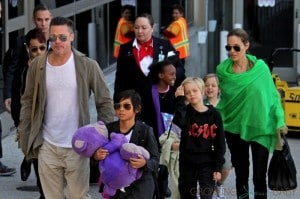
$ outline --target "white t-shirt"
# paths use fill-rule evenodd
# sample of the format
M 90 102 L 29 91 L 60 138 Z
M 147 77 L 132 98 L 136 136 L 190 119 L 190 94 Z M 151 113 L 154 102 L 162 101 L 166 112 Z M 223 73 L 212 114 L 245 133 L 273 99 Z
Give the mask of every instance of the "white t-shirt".
M 45 111 L 45 115 L 43 123 L 43 138 L 49 143 L 59 147 L 71 148 L 72 146 L 71 142 L 74 132 L 78 129 L 79 123 L 79 108 L 77 86 L 75 66 L 73 52 L 70 57 L 64 65 L 58 66 L 52 66 L 47 59 L 46 70 L 46 88 L 47 94 Z

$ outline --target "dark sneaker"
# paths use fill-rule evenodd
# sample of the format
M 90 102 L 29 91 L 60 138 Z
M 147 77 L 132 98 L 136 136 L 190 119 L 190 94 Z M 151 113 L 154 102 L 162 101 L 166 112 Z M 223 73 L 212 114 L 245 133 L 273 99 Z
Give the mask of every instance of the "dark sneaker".
M 16 169 L 14 168 L 8 168 L 7 166 L 3 165 L 0 167 L 0 176 L 10 176 L 16 173 Z
M 170 196 L 171 198 L 172 193 L 169 187 L 167 187 L 167 189 L 165 193 L 165 197 L 169 198 Z
M 26 191 L 35 192 L 39 191 L 39 188 L 36 186 L 19 186 L 21 187 L 16 187 L 17 190 L 22 191 Z
M 24 158 L 21 164 L 20 169 L 21 179 L 22 181 L 26 181 L 28 178 L 31 172 L 31 168 L 32 160 L 27 160 L 24 156 Z

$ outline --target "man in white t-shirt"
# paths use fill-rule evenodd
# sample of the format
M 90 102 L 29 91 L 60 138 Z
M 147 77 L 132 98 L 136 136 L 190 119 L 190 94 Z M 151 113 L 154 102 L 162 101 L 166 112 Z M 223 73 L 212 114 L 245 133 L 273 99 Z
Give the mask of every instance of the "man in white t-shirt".
M 51 48 L 45 56 L 41 56 L 33 60 L 32 64 L 27 73 L 27 78 L 25 92 L 21 99 L 21 106 L 20 123 L 18 127 L 18 132 L 20 136 L 20 144 L 23 152 L 29 157 L 33 157 L 38 156 L 39 173 L 44 193 L 46 198 L 64 198 L 81 199 L 90 198 L 88 193 L 89 187 L 89 176 L 90 171 L 89 162 L 89 158 L 83 157 L 77 154 L 72 148 L 71 142 L 74 132 L 80 127 L 90 123 L 89 104 L 89 98 L 92 91 L 94 93 L 98 119 L 107 123 L 113 121 L 113 117 L 114 113 L 112 99 L 103 74 L 97 62 L 87 57 L 73 48 L 71 43 L 74 41 L 73 22 L 69 19 L 62 17 L 56 17 L 51 20 L 49 39 Z M 33 100 L 36 75 L 39 80 L 35 106 L 32 105 Z M 25 136 L 28 131 L 29 135 Z

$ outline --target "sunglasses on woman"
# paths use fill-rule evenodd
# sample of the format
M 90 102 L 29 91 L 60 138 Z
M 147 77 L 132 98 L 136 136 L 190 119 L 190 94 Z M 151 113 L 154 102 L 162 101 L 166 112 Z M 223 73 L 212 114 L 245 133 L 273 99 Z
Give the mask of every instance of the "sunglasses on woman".
M 122 109 L 129 110 L 130 110 L 132 106 L 131 104 L 127 103 L 123 104 L 118 103 L 114 104 L 114 109 L 117 110 L 121 109 L 122 106 L 124 108 Z
M 36 53 L 38 50 L 42 51 L 42 52 L 46 50 L 47 47 L 44 45 L 42 45 L 38 47 L 34 47 L 30 48 L 30 52 L 32 53 Z
M 241 50 L 240 46 L 234 45 L 235 46 L 226 45 L 225 48 L 227 51 L 231 51 L 232 47 L 234 51 L 239 52 Z

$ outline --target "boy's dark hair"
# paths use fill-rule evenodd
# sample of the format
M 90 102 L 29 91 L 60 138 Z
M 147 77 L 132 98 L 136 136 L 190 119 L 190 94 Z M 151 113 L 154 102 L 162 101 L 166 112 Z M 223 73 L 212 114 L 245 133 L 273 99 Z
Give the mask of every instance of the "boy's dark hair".
M 148 76 L 153 83 L 155 84 L 159 82 L 159 78 L 158 76 L 160 72 L 161 74 L 164 70 L 165 66 L 169 65 L 173 65 L 171 61 L 167 59 L 166 60 L 159 62 L 152 63 L 149 67 L 149 72 Z
M 140 110 L 140 109 L 142 102 L 141 97 L 139 93 L 132 89 L 128 90 L 126 90 L 119 92 L 116 96 L 116 98 L 115 102 L 118 103 L 121 101 L 126 99 L 130 99 L 132 103 L 134 110 Z
M 47 42 L 45 37 L 44 34 L 38 29 L 36 28 L 31 30 L 26 34 L 25 41 L 26 45 L 29 45 L 30 44 L 30 40 L 32 39 L 36 39 L 41 43 L 45 43 Z
M 60 17 L 55 17 L 51 20 L 50 27 L 52 26 L 61 25 L 67 25 L 72 32 L 73 32 L 73 21 L 70 19 L 63 17 L 58 16 Z

